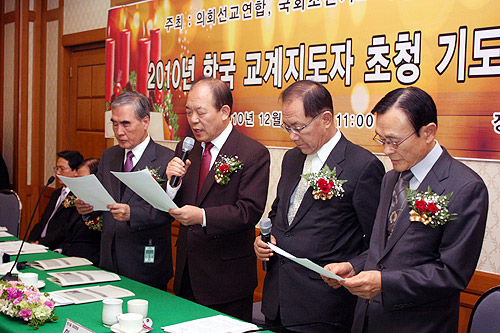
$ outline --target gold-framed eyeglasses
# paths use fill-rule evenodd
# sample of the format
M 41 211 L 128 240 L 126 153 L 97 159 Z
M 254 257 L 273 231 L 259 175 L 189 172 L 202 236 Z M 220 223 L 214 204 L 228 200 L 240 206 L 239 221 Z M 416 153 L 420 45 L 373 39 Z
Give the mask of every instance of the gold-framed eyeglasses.
M 417 132 L 412 132 L 412 133 L 403 139 L 398 142 L 394 142 L 394 141 L 382 138 L 377 132 L 373 138 L 374 141 L 382 145 L 388 145 L 393 148 L 396 149 L 404 142 L 409 138 L 415 134 Z
M 326 111 L 323 111 L 317 115 L 312 119 L 304 125 L 300 127 L 291 127 L 287 125 L 284 123 L 281 124 L 281 127 L 285 132 L 290 133 L 290 132 L 297 135 L 298 134 L 316 119 Z
M 56 174 L 58 171 L 61 172 L 65 171 L 66 169 L 70 169 L 63 166 L 55 166 L 53 169 L 53 170 Z

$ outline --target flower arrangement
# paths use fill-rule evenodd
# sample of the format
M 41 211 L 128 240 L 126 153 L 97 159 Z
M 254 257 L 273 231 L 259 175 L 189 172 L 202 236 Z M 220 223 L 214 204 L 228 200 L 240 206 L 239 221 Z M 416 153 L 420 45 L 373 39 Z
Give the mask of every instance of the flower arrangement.
M 243 167 L 244 164 L 238 159 L 238 156 L 229 157 L 225 155 L 221 155 L 219 160 L 215 164 L 215 179 L 218 184 L 225 185 L 230 181 L 230 175 L 234 172 L 236 172 Z
M 88 221 L 85 221 L 85 225 L 91 230 L 99 231 L 102 232 L 102 225 L 103 217 L 102 215 L 98 217 Z
M 146 164 L 145 169 L 146 170 L 148 170 L 152 177 L 161 185 L 167 180 L 165 179 L 160 177 L 160 175 L 159 171 L 161 167 L 155 168 L 156 169 L 149 168 Z
M 24 286 L 23 284 L 16 281 L 0 281 L 0 311 L 6 315 L 15 318 L 21 318 L 35 329 L 47 322 L 55 321 L 59 318 L 54 313 L 54 302 L 48 297 L 48 293 L 40 293 L 37 288 L 29 286 Z
M 63 201 L 62 205 L 66 208 L 75 207 L 75 203 L 76 197 L 74 194 L 70 193 L 70 194 L 66 196 L 66 197 Z
M 436 228 L 437 226 L 446 224 L 448 221 L 456 219 L 455 214 L 456 213 L 450 214 L 447 207 L 450 199 L 453 194 L 453 192 L 447 195 L 443 196 L 438 195 L 431 190 L 430 185 L 426 192 L 420 192 L 417 190 L 411 190 L 406 188 L 407 199 L 411 209 L 410 214 L 410 221 L 415 222 L 420 222 L 433 228 Z
M 313 189 L 312 193 L 315 200 L 319 199 L 323 200 L 330 199 L 334 197 L 342 197 L 344 192 L 343 185 L 348 180 L 341 180 L 337 179 L 336 174 L 336 170 L 335 166 L 331 171 L 329 167 L 326 163 L 322 170 L 317 173 L 309 173 L 301 175 L 308 183 Z

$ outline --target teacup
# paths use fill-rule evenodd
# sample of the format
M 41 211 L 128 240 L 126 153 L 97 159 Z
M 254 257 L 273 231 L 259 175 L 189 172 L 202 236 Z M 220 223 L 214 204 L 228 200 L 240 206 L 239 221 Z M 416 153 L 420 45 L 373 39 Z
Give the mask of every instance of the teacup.
M 36 273 L 19 273 L 18 276 L 19 280 L 26 286 L 32 286 L 37 287 L 38 283 L 38 274 Z
M 133 313 L 126 313 L 118 316 L 119 324 L 119 330 L 124 333 L 137 333 L 141 331 L 143 327 L 143 317 L 141 314 Z

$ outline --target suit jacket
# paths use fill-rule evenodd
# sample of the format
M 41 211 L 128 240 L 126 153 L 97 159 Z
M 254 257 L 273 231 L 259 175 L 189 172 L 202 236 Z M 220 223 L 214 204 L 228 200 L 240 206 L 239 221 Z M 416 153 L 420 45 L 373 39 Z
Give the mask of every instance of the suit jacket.
M 62 248 L 64 242 L 66 238 L 67 225 L 75 223 L 79 220 L 82 220 L 75 207 L 71 207 L 65 208 L 63 204 L 60 205 L 49 223 L 46 235 L 43 239 L 41 235 L 56 205 L 62 190 L 62 187 L 53 191 L 48 204 L 40 220 L 33 228 L 28 238 L 29 242 L 39 241 L 39 243 L 47 246 L 51 250 Z
M 216 161 L 221 155 L 236 156 L 245 165 L 239 170 L 231 174 L 229 183 L 225 185 L 218 184 L 215 180 L 215 163 L 208 174 L 198 197 L 197 192 L 202 150 L 201 144 L 197 141 L 189 156 L 192 163 L 182 181 L 181 187 L 175 198 L 175 202 L 181 207 L 188 204 L 204 208 L 206 216 L 206 228 L 199 225 L 188 227 L 181 225 L 177 242 L 176 273 L 174 284 L 175 293 L 179 293 L 185 266 L 188 265 L 191 286 L 197 301 L 204 305 L 222 304 L 250 296 L 257 285 L 256 259 L 253 249 L 253 244 L 255 237 L 255 226 L 263 214 L 266 202 L 269 177 L 269 169 L 270 159 L 268 150 L 258 142 L 233 129 L 220 151 Z M 176 153 L 180 156 L 181 142 L 177 147 Z
M 89 229 L 81 217 L 80 218 L 69 221 L 66 228 L 66 237 L 62 247 L 63 249 L 62 254 L 69 256 L 75 256 L 85 258 L 91 261 L 97 267 L 99 263 L 100 249 L 101 232 L 99 231 Z
M 322 266 L 334 262 L 344 261 L 357 255 L 367 248 L 378 203 L 381 182 L 384 174 L 383 164 L 370 152 L 350 142 L 342 135 L 340 140 L 334 148 L 325 162 L 331 169 L 336 168 L 337 179 L 348 180 L 342 185 L 345 191 L 343 197 L 335 197 L 329 200 L 314 200 L 311 186 L 305 194 L 291 226 L 287 220 L 290 198 L 300 179 L 306 155 L 297 148 L 288 151 L 283 158 L 282 169 L 276 197 L 269 215 L 273 223 L 272 233 L 276 238 L 278 246 L 297 257 L 307 258 Z M 273 320 L 277 317 L 279 308 L 281 320 L 284 325 L 314 322 L 325 322 L 341 324 L 346 332 L 350 329 L 356 298 L 343 288 L 335 290 L 327 285 L 318 274 L 275 254 L 269 262 L 264 284 L 262 310 L 266 317 Z M 310 326 L 293 328 L 307 332 L 319 332 L 338 331 L 329 326 Z
M 449 212 L 457 214 L 455 220 L 448 221 L 445 225 L 434 228 L 426 226 L 419 222 L 410 222 L 408 204 L 400 215 L 392 235 L 385 246 L 387 218 L 393 189 L 399 174 L 393 170 L 387 173 L 383 180 L 380 203 L 377 213 L 369 250 L 351 261 L 356 271 L 365 270 L 380 270 L 382 279 L 382 293 L 368 301 L 359 298 L 356 308 L 353 332 L 362 332 L 367 315 L 368 332 L 457 332 L 458 328 L 459 304 L 460 292 L 466 288 L 474 272 L 481 251 L 488 209 L 488 195 L 486 187 L 481 178 L 468 167 L 452 158 L 445 149 L 442 154 L 420 185 L 418 190 L 425 192 L 429 185 L 434 193 L 441 195 L 453 194 L 448 205 Z
M 101 238 L 101 244 L 100 267 L 117 273 L 146 284 L 166 290 L 168 281 L 173 276 L 171 250 L 171 225 L 172 219 L 169 214 L 158 210 L 154 208 L 118 180 L 110 171 L 122 171 L 125 151 L 117 145 L 104 151 L 98 168 L 97 177 L 116 202 L 124 203 L 130 205 L 130 221 L 124 222 L 115 220 L 110 212 L 104 212 L 103 227 Z M 133 171 L 143 170 L 146 166 L 150 169 L 155 169 L 159 167 L 159 175 L 165 175 L 166 166 L 174 155 L 173 151 L 156 143 L 151 140 Z M 154 263 L 145 263 L 145 246 L 154 246 Z M 121 186 L 124 187 L 122 196 Z

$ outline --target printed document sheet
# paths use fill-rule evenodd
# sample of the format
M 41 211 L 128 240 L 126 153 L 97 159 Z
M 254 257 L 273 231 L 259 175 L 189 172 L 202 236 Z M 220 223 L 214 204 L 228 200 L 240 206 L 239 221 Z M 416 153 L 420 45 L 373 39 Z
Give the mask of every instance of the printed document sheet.
M 152 206 L 157 209 L 167 212 L 172 208 L 178 208 L 176 204 L 172 200 L 165 191 L 153 177 L 148 170 L 144 169 L 144 170 L 132 172 L 116 172 L 112 171 L 110 172 Z
M 318 265 L 306 258 L 298 258 L 285 251 L 277 246 L 272 244 L 268 241 L 268 246 L 276 253 L 285 257 L 303 266 L 324 276 L 341 281 L 345 279 L 329 271 Z
M 59 175 L 58 176 L 62 181 L 73 193 L 76 197 L 93 206 L 94 211 L 108 211 L 107 205 L 116 203 L 115 201 L 96 177 L 95 175 L 91 174 L 91 175 L 80 177 L 66 177 Z

